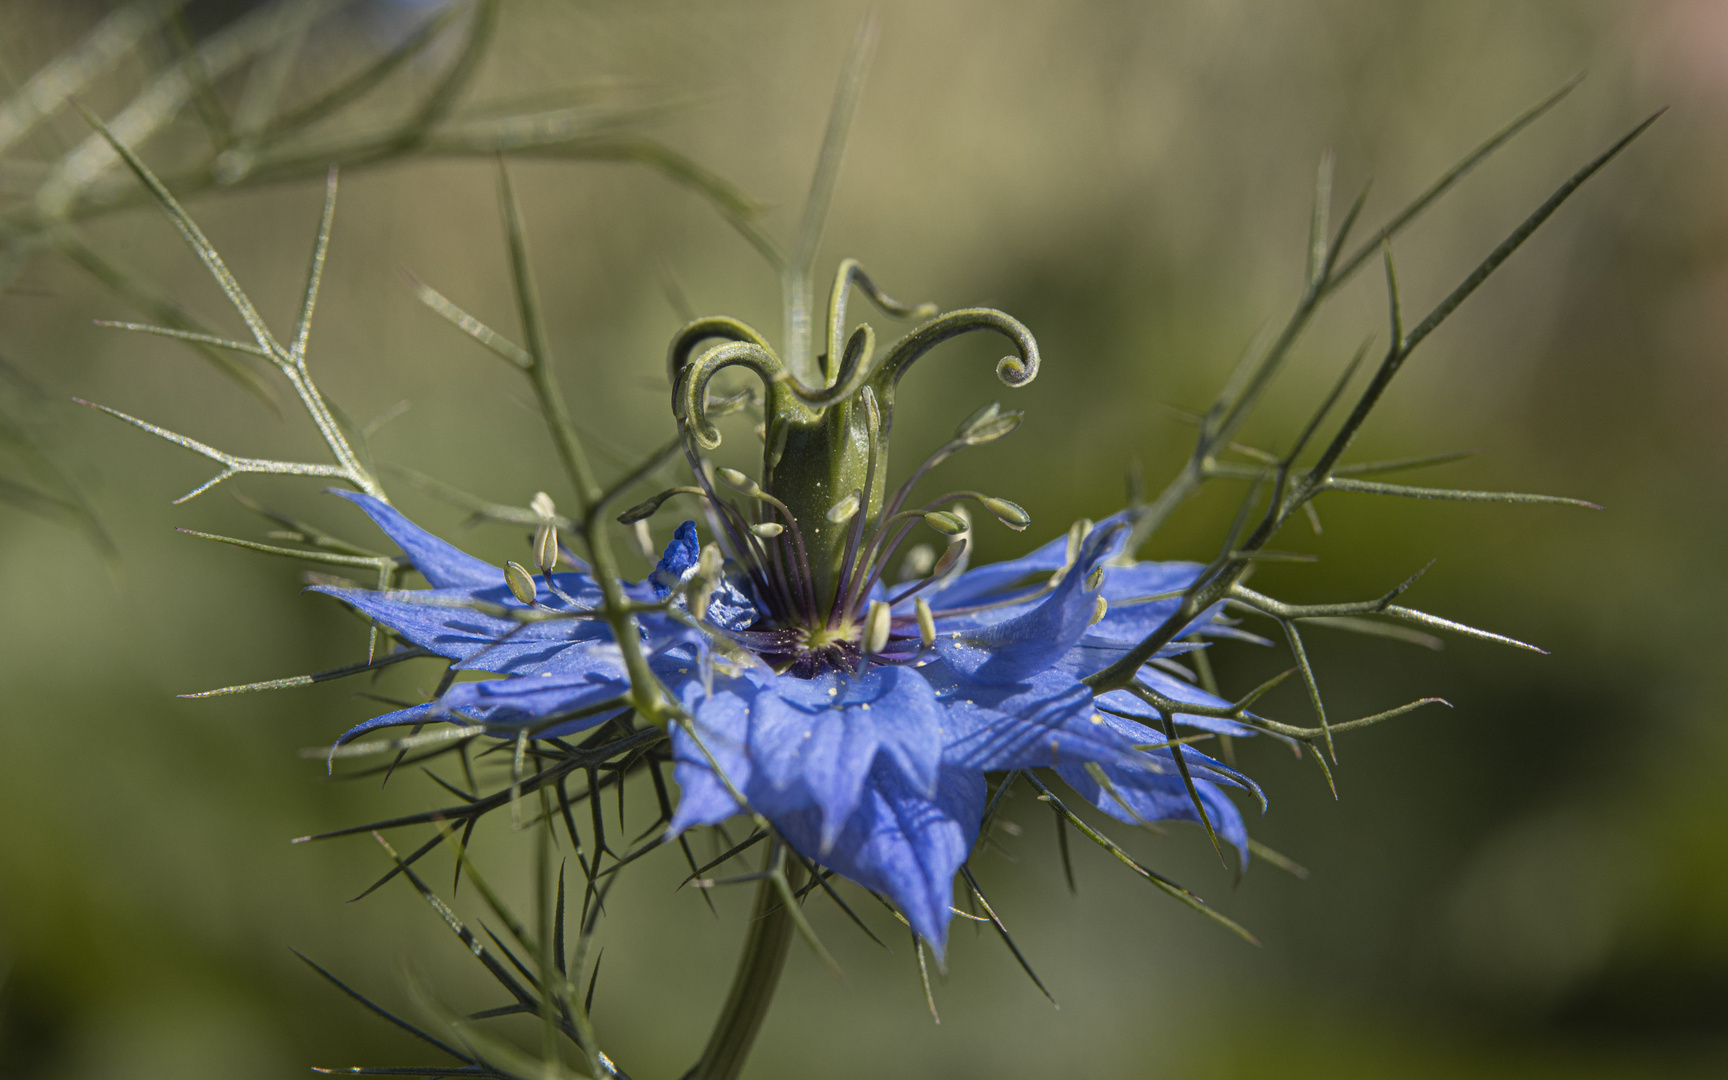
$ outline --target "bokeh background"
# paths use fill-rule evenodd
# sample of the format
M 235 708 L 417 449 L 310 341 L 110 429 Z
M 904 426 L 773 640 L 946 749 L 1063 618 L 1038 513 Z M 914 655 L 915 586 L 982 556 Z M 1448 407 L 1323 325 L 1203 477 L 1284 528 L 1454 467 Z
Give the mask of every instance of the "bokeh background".
M 1312 871 L 1305 881 L 1258 862 L 1237 883 L 1191 828 L 1123 842 L 1257 932 L 1257 949 L 1177 907 L 1092 848 L 1076 848 L 1077 896 L 1067 895 L 1046 809 L 1023 797 L 1006 814 L 1021 830 L 978 861 L 982 882 L 1061 1006 L 1052 1010 L 992 935 L 959 924 L 933 1025 L 905 942 L 881 952 L 822 901 L 812 915 L 848 974 L 839 984 L 799 945 L 749 1071 L 767 1077 L 1705 1077 L 1728 1068 L 1728 732 L 1722 718 L 1728 437 L 1728 9 L 1710 0 L 1173 0 L 878 3 L 881 35 L 818 265 L 854 254 L 897 296 L 1003 307 L 1033 327 L 1047 364 L 1036 385 L 1010 393 L 989 378 L 995 343 L 959 343 L 910 378 L 896 422 L 898 469 L 990 399 L 1030 411 L 1015 437 L 949 466 L 954 482 L 1015 498 L 1034 514 L 1029 536 L 982 530 L 982 557 L 1004 556 L 1120 505 L 1130 458 L 1155 487 L 1179 465 L 1191 434 L 1176 410 L 1203 408 L 1241 351 L 1296 299 L 1316 161 L 1335 152 L 1340 206 L 1369 180 L 1371 228 L 1504 121 L 1581 72 L 1580 88 L 1397 241 L 1407 310 L 1421 313 L 1566 175 L 1659 106 L 1669 114 L 1580 194 L 1419 352 L 1359 441 L 1358 457 L 1480 450 L 1428 481 L 1587 496 L 1604 512 L 1324 498 L 1322 536 L 1297 527 L 1282 542 L 1321 561 L 1266 569 L 1257 584 L 1292 600 L 1366 598 L 1435 559 L 1412 604 L 1544 645 L 1547 657 L 1454 640 L 1440 653 L 1313 630 L 1308 637 L 1337 718 L 1436 693 L 1454 703 L 1343 740 L 1335 803 L 1314 767 L 1269 744 L 1237 748 L 1272 800 L 1256 834 Z M 316 453 L 303 417 L 273 414 L 182 346 L 91 326 L 136 312 L 60 254 L 37 250 L 0 301 L 0 355 L 46 390 L 17 406 L 115 538 L 115 570 L 76 528 L 8 508 L 0 521 L 0 1075 L 22 1078 L 289 1078 L 309 1066 L 420 1061 L 419 1048 L 318 981 L 290 946 L 411 1016 L 410 970 L 463 1009 L 495 1004 L 478 970 L 406 887 L 347 904 L 386 864 L 367 838 L 291 847 L 290 838 L 441 801 L 423 776 L 342 785 L 299 755 L 377 708 L 342 682 L 276 695 L 185 702 L 176 693 L 333 667 L 361 655 L 364 627 L 298 585 L 300 568 L 178 535 L 176 526 L 256 537 L 262 528 L 222 490 L 169 506 L 210 472 L 199 458 L 68 403 L 90 397 L 244 455 Z M 373 441 L 378 456 L 516 505 L 560 483 L 549 444 L 510 372 L 418 305 L 396 272 L 404 266 L 507 332 L 516 332 L 489 161 L 412 158 L 346 175 L 311 362 L 329 394 L 360 422 L 409 404 Z M 511 1 L 459 115 L 544 101 L 648 104 L 642 129 L 761 199 L 766 229 L 791 233 L 861 4 Z M 513 164 L 567 392 L 609 464 L 668 435 L 662 355 L 680 301 L 780 331 L 774 278 L 703 197 L 641 164 L 537 160 Z M 642 862 L 612 899 L 596 1011 L 607 1049 L 639 1077 L 677 1076 L 700 1048 L 743 932 L 746 896 L 724 894 L 711 917 L 670 851 Z M 189 204 L 273 321 L 291 319 L 321 196 L 316 181 L 200 193 Z M 1381 284 L 1367 273 L 1315 324 L 1247 441 L 1281 446 L 1363 336 L 1385 337 Z M 240 329 L 161 215 L 142 207 L 93 216 L 80 226 L 88 243 L 213 324 Z M 312 28 L 285 92 L 302 100 L 397 40 L 431 9 L 368 3 L 336 7 Z M 74 44 L 110 10 L 90 0 L 13 0 L 0 8 L 0 49 L 22 77 Z M 1158 557 L 1208 557 L 1241 492 L 1221 485 L 1154 538 Z M 521 539 L 397 484 L 392 493 L 418 519 L 491 558 L 519 557 Z M 369 527 L 310 483 L 242 481 L 234 487 L 364 542 Z M 79 97 L 101 112 L 127 102 L 168 47 L 149 38 Z M 381 122 L 436 74 L 436 49 L 344 116 L 355 131 Z M 26 203 L 52 144 L 26 139 L 6 155 L 6 206 Z M 1243 690 L 1286 663 L 1275 651 L 1236 646 L 1217 660 L 1225 687 Z M 520 888 L 528 847 L 499 826 L 478 850 L 495 879 Z M 192 109 L 145 149 L 153 163 L 200 151 Z M 244 5 L 197 2 L 185 14 L 194 40 L 245 14 Z M 44 129 L 74 141 L 88 132 L 64 109 Z M 1305 701 L 1289 687 L 1268 708 L 1302 721 Z M 393 674 L 380 690 L 413 694 L 425 672 Z M 230 101 L 244 90 L 239 71 L 215 82 Z

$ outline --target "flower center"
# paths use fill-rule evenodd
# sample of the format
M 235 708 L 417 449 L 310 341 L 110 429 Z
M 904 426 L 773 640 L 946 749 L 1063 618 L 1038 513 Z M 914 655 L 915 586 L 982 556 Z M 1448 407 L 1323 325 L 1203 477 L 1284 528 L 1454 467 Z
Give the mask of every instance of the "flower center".
M 813 360 L 800 344 L 783 361 L 760 334 L 734 319 L 697 319 L 674 336 L 668 359 L 674 411 L 700 491 L 710 506 L 728 556 L 749 575 L 764 616 L 751 630 L 750 648 L 790 674 L 808 678 L 835 669 L 856 670 L 863 659 L 860 627 L 897 547 L 919 523 L 927 524 L 949 538 L 948 551 L 925 570 L 926 585 L 962 563 L 968 543 L 969 519 L 945 506 L 971 500 L 1016 530 L 1029 521 L 1018 505 L 975 492 L 953 492 L 918 507 L 907 505 L 913 486 L 932 468 L 959 448 L 991 442 L 1015 429 L 1021 416 L 991 406 L 971 416 L 955 435 L 891 494 L 886 487 L 886 463 L 893 404 L 900 380 L 913 363 L 946 339 L 982 329 L 1010 339 L 1016 353 L 997 363 L 997 375 L 1009 386 L 1022 386 L 1036 376 L 1039 360 L 1036 343 L 1023 325 L 997 310 L 976 308 L 938 314 L 935 305 L 906 306 L 881 293 L 852 259 L 841 263 L 828 304 L 826 352 Z M 703 455 L 719 446 L 721 435 L 710 419 L 756 404 L 762 407 L 763 462 L 758 480 L 733 469 L 716 469 Z M 876 358 L 874 331 L 865 323 L 846 333 L 846 301 L 852 289 L 860 289 L 886 314 L 927 319 Z M 710 381 L 727 367 L 743 367 L 762 380 L 762 392 L 710 398 Z M 625 514 L 626 521 L 644 518 L 675 492 L 668 492 Z M 715 479 L 746 497 L 740 504 L 720 496 Z M 720 339 L 696 356 L 699 345 Z M 808 327 L 808 309 L 797 313 Z
M 794 627 L 781 639 L 784 644 L 771 644 L 759 650 L 759 655 L 780 673 L 803 679 L 811 679 L 830 672 L 857 672 L 862 658 L 860 627 L 847 623 L 837 627 Z

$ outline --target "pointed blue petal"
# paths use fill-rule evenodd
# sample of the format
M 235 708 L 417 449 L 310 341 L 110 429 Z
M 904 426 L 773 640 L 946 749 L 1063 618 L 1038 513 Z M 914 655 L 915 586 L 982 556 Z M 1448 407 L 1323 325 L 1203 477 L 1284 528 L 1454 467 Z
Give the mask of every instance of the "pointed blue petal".
M 465 659 L 496 642 L 502 636 L 516 630 L 527 633 L 553 624 L 533 624 L 527 627 L 474 610 L 471 606 L 472 594 L 465 590 L 396 590 L 381 592 L 369 590 L 316 585 L 309 590 L 335 597 L 417 646 L 452 659 Z
M 888 896 L 907 919 L 915 933 L 930 944 L 939 958 L 943 957 L 951 911 L 954 876 L 976 842 L 985 802 L 986 787 L 982 774 L 970 769 L 942 768 L 934 799 L 927 797 L 908 784 L 898 770 L 879 758 L 858 806 L 828 854 L 818 853 L 816 813 L 809 812 L 775 823 L 796 849 L 865 887 Z
M 680 789 L 680 800 L 667 833 L 675 835 L 693 826 L 719 824 L 742 811 L 732 794 L 716 776 L 712 767 L 716 762 L 735 789 L 742 793 L 752 788 L 753 773 L 748 756 L 749 702 L 756 689 L 742 679 L 717 681 L 713 693 L 705 693 L 699 683 L 687 683 L 679 697 L 686 711 L 694 717 L 695 737 L 680 725 L 674 725 L 671 733 L 675 780 Z
M 932 607 L 938 609 L 967 607 L 982 603 L 993 603 L 1034 592 L 1048 580 L 1049 576 L 1065 564 L 1067 552 L 1067 535 L 1063 534 L 1022 557 L 973 568 L 961 574 L 947 586 L 925 594 Z M 1127 512 L 1119 512 L 1095 524 L 1093 532 L 1110 529 L 1127 522 Z
M 1193 562 L 1140 562 L 1125 566 L 1113 566 L 1108 569 L 1102 591 L 1109 605 L 1103 620 L 1088 629 L 1085 639 L 1135 644 L 1161 626 L 1180 606 L 1182 596 L 1164 596 L 1170 593 L 1180 593 L 1191 585 L 1203 567 Z M 1195 625 L 1205 625 L 1216 611 L 1195 619 Z M 1146 599 L 1154 596 L 1165 597 L 1157 600 Z
M 831 675 L 811 680 L 779 678 L 756 696 L 750 710 L 749 751 L 758 778 L 772 790 L 765 809 L 812 803 L 821 811 L 821 850 L 831 847 L 856 806 L 879 751 L 891 760 L 914 790 L 933 792 L 942 743 L 942 717 L 933 690 L 915 670 L 880 666 L 859 677 Z
M 1029 610 L 1006 621 L 979 628 L 943 633 L 939 623 L 935 649 L 957 673 L 972 681 L 984 683 L 1011 683 L 1056 664 L 1084 636 L 1093 614 L 1096 591 L 1086 586 L 1087 577 L 1120 545 L 1124 530 L 1119 524 L 1096 527 L 1083 544 L 1076 564 L 1051 593 Z
M 445 709 L 478 719 L 489 727 L 533 725 L 561 715 L 590 710 L 629 693 L 628 678 L 608 678 L 597 674 L 572 677 L 517 677 L 455 684 L 439 702 Z M 629 706 L 622 705 L 570 719 L 540 733 L 535 737 L 553 737 L 591 728 L 626 711 Z
M 440 703 L 430 702 L 401 709 L 372 718 L 351 728 L 336 739 L 334 746 L 339 747 L 368 732 L 383 728 L 436 722 L 446 719 L 454 719 L 460 722 L 472 722 L 469 718 L 463 717 L 450 718 L 447 711 Z
M 593 650 L 616 656 L 609 629 L 596 618 L 574 618 L 522 623 L 481 612 L 469 606 L 477 599 L 489 604 L 503 604 L 487 590 L 478 594 L 464 590 L 406 590 L 381 592 L 328 586 L 313 586 L 311 591 L 332 595 L 415 645 L 459 662 L 460 668 L 511 674 L 573 674 L 593 667 L 587 652 Z
M 1265 794 L 1257 783 L 1236 769 L 1217 760 L 1188 745 L 1179 748 L 1192 776 L 1197 781 L 1203 779 L 1219 785 L 1242 788 L 1253 794 L 1260 803 L 1263 811 L 1267 805 Z M 1159 746 L 1168 740 L 1162 727 L 1153 727 L 1113 713 L 1101 712 L 1102 721 L 1133 745 L 1141 746 Z M 1137 752 L 1125 765 L 1163 776 L 1179 776 L 1180 772 L 1174 757 L 1175 748 L 1166 747 L 1155 750 Z
M 372 718 L 348 730 L 336 742 L 337 747 L 358 736 L 380 728 L 446 721 L 499 727 L 531 724 L 560 714 L 586 709 L 628 692 L 628 680 L 586 677 L 557 679 L 515 678 L 455 684 L 439 699 Z M 543 731 L 535 737 L 553 737 L 591 728 L 625 711 L 625 706 L 579 718 Z
M 384 533 L 401 548 L 417 569 L 434 588 L 455 588 L 476 589 L 504 584 L 503 570 L 467 554 L 416 525 L 390 505 L 368 494 L 343 490 L 331 490 L 335 494 L 358 504 Z
M 1038 673 L 1018 684 L 984 685 L 962 682 L 943 672 L 944 665 L 933 664 L 923 670 L 938 690 L 947 711 L 943 760 L 947 764 L 985 771 L 1046 767 L 1066 762 L 1125 761 L 1136 756 L 1131 742 L 1097 715 L 1090 689 L 1066 673 L 1053 669 Z
M 1145 666 L 1140 672 L 1138 678 L 1156 692 L 1172 699 L 1215 708 L 1228 708 L 1230 704 L 1201 689 L 1150 666 Z M 1235 720 L 1178 712 L 1174 718 L 1176 723 L 1192 728 L 1235 736 L 1254 736 L 1256 729 Z M 1161 713 L 1125 689 L 1100 695 L 1099 703 L 1118 713 L 1123 713 L 1161 724 Z

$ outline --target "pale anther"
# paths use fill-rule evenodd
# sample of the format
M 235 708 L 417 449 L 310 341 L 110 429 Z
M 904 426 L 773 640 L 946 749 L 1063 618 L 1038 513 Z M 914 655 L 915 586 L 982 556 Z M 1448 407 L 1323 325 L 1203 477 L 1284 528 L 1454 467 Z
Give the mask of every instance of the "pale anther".
M 864 651 L 871 654 L 879 653 L 886 647 L 889 637 L 891 621 L 890 605 L 882 601 L 872 601 L 867 616 L 864 640 Z
M 556 568 L 560 557 L 557 527 L 551 521 L 540 525 L 536 531 L 534 539 L 534 559 L 536 567 L 543 573 L 550 573 Z
M 507 586 L 514 597 L 523 604 L 531 604 L 536 600 L 537 588 L 533 576 L 525 567 L 513 560 L 505 563 L 504 572 Z
M 858 513 L 861 500 L 859 493 L 854 491 L 837 502 L 825 515 L 828 521 L 835 524 L 841 524 L 848 521 Z
M 919 629 L 921 642 L 927 648 L 934 645 L 936 634 L 933 613 L 927 600 L 923 597 L 917 597 L 915 606 L 917 622 Z

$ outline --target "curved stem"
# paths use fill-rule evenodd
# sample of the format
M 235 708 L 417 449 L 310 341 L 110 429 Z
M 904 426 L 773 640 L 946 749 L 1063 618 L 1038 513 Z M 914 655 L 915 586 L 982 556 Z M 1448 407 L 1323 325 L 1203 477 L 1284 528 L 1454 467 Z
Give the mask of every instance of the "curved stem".
M 917 327 L 896 343 L 872 374 L 887 401 L 892 399 L 887 395 L 913 363 L 938 345 L 954 337 L 977 331 L 991 331 L 1008 338 L 1015 348 L 1015 354 L 1001 359 L 996 366 L 997 377 L 1008 387 L 1019 388 L 1035 379 L 1040 366 L 1040 355 L 1035 339 L 1025 326 L 1009 315 L 991 308 L 969 308 L 949 311 Z
M 771 1004 L 794 934 L 794 923 L 773 877 L 764 877 L 759 884 L 749 933 L 734 974 L 732 986 L 701 1058 L 684 1080 L 737 1080 Z M 785 871 L 789 877 L 803 874 L 797 860 L 791 860 Z M 792 880 L 793 893 L 801 882 Z
M 880 290 L 864 271 L 856 258 L 845 258 L 839 265 L 830 296 L 827 319 L 827 359 L 829 377 L 835 382 L 845 381 L 833 371 L 836 359 L 842 355 L 842 338 L 845 328 L 848 293 L 851 288 L 858 287 L 885 313 L 902 318 L 933 318 L 940 310 L 933 302 L 910 305 L 896 300 Z
M 750 341 L 730 341 L 710 348 L 695 361 L 683 366 L 673 391 L 673 410 L 675 418 L 690 432 L 691 436 L 703 450 L 713 450 L 720 445 L 720 435 L 707 417 L 707 386 L 715 374 L 731 365 L 747 367 L 762 380 L 771 412 L 781 412 L 775 405 L 775 390 L 789 378 L 780 359 L 770 351 Z
M 721 316 L 697 319 L 680 329 L 669 346 L 667 364 L 669 385 L 676 387 L 683 368 L 689 364 L 690 356 L 696 346 L 705 340 L 717 338 L 735 342 L 749 342 L 772 354 L 772 347 L 757 331 L 739 320 Z

